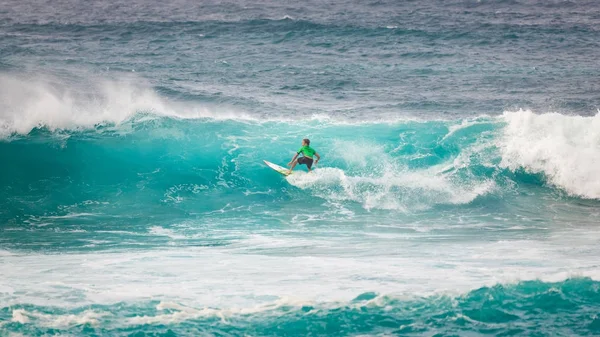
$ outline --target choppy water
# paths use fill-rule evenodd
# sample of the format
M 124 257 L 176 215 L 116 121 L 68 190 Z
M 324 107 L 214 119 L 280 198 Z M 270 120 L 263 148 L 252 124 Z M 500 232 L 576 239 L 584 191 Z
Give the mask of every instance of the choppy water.
M 575 1 L 273 2 L 96 2 L 72 1 L 22 2 L 10 0 L 0 4 L 0 335 L 186 336 L 347 335 L 458 336 L 567 336 L 600 334 L 600 114 L 600 38 L 600 7 L 593 1 Z M 300 170 L 286 179 L 264 166 L 262 158 L 284 165 L 307 136 L 324 159 L 311 175 Z

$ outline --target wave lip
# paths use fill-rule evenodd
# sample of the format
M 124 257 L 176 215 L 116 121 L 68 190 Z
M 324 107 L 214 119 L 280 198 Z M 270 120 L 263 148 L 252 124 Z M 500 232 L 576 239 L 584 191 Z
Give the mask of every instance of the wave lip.
M 259 120 L 245 113 L 238 112 L 228 108 L 215 110 L 201 104 L 192 104 L 169 100 L 161 96 L 142 80 L 128 76 L 115 80 L 101 78 L 94 81 L 86 80 L 79 82 L 66 83 L 50 77 L 38 77 L 34 79 L 21 75 L 0 74 L 0 134 L 0 138 L 5 138 L 13 134 L 27 135 L 35 128 L 45 128 L 51 131 L 62 130 L 75 130 L 90 129 L 103 124 L 120 124 L 144 113 L 164 117 L 187 119 L 208 118 L 218 120 Z

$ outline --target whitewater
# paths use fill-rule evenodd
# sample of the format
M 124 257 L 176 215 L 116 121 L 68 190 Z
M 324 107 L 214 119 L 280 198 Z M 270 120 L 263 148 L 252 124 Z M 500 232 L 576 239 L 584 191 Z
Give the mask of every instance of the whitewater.
M 593 1 L 433 1 L 399 3 L 386 1 L 281 3 L 268 1 L 231 3 L 182 1 L 172 3 L 68 0 L 57 2 L 5 2 L 0 5 L 0 336 L 588 336 L 600 334 L 600 174 L 600 74 L 597 67 L 599 10 Z M 285 166 L 306 137 L 323 158 L 311 174 L 302 167 L 286 178 L 264 166 L 263 159 Z

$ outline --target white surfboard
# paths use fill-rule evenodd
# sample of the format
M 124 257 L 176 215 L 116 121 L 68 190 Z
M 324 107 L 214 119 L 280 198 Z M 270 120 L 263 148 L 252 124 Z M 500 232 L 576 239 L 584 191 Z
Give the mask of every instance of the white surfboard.
M 287 169 L 283 167 L 265 160 L 263 160 L 264 163 L 272 169 L 281 174 L 285 176 L 288 176 L 288 169 Z

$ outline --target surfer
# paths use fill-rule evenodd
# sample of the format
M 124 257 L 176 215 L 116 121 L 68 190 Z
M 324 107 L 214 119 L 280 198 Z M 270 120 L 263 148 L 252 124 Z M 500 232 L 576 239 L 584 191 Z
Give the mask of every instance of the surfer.
M 289 175 L 297 164 L 306 165 L 309 172 L 311 172 L 311 168 L 313 164 L 313 156 L 316 156 L 317 158 L 314 162 L 315 166 L 320 159 L 320 155 L 312 148 L 310 146 L 310 140 L 306 138 L 302 140 L 302 147 L 300 148 L 292 159 L 287 165 L 291 166 L 288 172 Z M 303 155 L 298 158 L 301 153 Z

